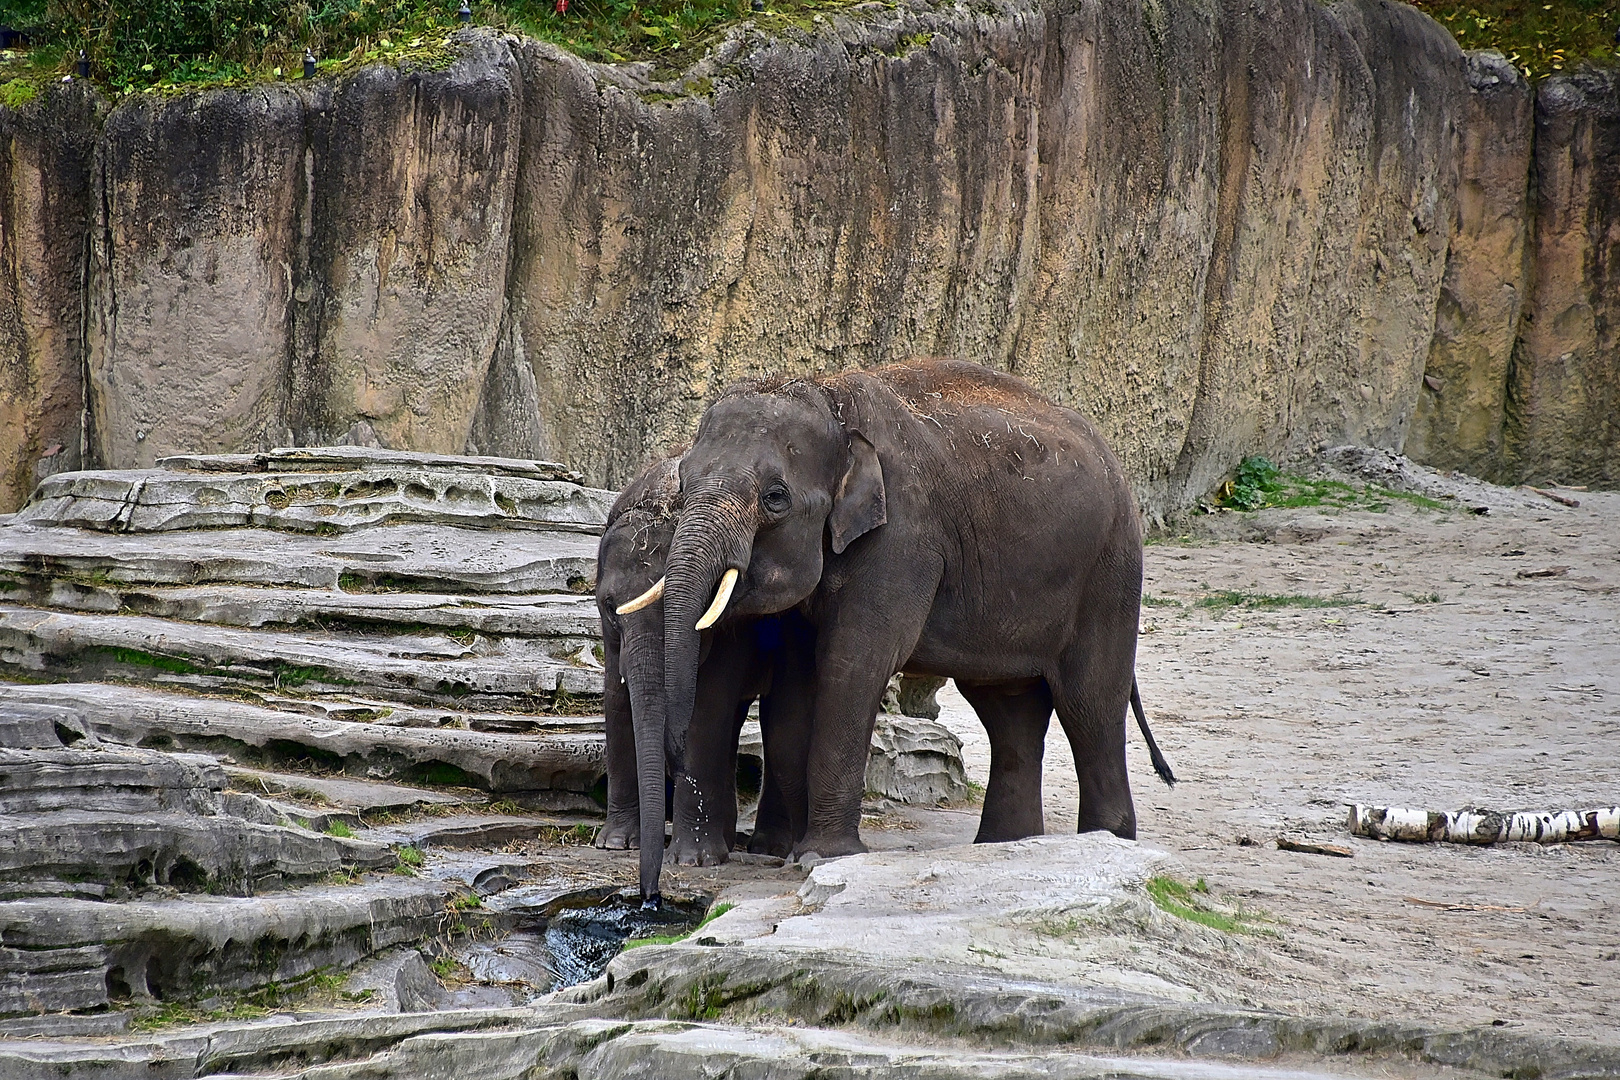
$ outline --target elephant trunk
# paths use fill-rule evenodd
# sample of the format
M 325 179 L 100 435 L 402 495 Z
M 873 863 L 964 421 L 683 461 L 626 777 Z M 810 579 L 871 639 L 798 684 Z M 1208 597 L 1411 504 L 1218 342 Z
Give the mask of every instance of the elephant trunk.
M 663 599 L 664 629 L 664 683 L 666 695 L 668 745 L 672 759 L 681 760 L 694 708 L 700 649 L 699 622 L 709 613 L 718 619 L 723 604 L 717 601 L 717 592 L 727 599 L 736 576 L 723 583 L 727 570 L 746 571 L 757 521 L 753 501 L 719 489 L 688 493 L 666 567 L 666 584 Z
M 664 832 L 666 808 L 666 720 L 661 615 L 656 609 L 624 617 L 626 625 L 621 641 L 620 666 L 630 692 L 639 801 L 640 834 L 640 890 L 643 901 L 656 906 L 659 901 L 659 879 L 664 853 Z

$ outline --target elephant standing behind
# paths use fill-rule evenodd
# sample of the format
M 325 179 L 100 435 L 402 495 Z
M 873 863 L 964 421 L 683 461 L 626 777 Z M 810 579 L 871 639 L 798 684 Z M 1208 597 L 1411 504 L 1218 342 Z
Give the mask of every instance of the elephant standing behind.
M 663 615 L 661 603 L 648 589 L 662 575 L 675 526 L 678 497 L 677 458 L 656 462 L 624 490 L 610 512 L 599 547 L 597 596 L 604 637 L 604 706 L 608 776 L 608 815 L 596 845 L 619 849 L 639 847 L 642 836 L 663 837 L 666 775 L 674 781 L 672 859 L 694 866 L 724 862 L 735 840 L 737 812 L 735 776 L 738 735 L 751 703 L 759 697 L 766 761 L 751 851 L 785 856 L 805 827 L 804 756 L 808 734 L 809 664 L 813 649 L 807 624 L 794 613 L 735 621 L 711 635 L 699 670 L 693 720 L 677 739 L 663 722 Z M 643 846 L 642 863 L 657 865 L 665 855 L 662 842 Z M 654 776 L 652 796 L 644 797 L 637 776 Z

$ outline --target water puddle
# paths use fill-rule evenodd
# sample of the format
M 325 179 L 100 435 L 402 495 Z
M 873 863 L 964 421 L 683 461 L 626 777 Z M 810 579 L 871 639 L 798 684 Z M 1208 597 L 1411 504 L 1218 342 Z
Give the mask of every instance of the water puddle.
M 702 901 L 686 902 L 666 899 L 661 910 L 649 912 L 641 910 L 639 899 L 615 897 L 605 903 L 594 906 L 564 909 L 550 919 L 544 931 L 544 941 L 559 988 L 578 984 L 598 977 L 613 958 L 619 954 L 627 940 L 651 936 L 673 936 L 688 933 L 701 921 L 708 905 Z
M 678 937 L 694 930 L 708 909 L 708 901 L 703 897 L 686 900 L 666 898 L 660 911 L 643 911 L 636 892 L 612 887 L 563 887 L 544 884 L 514 888 L 485 900 L 502 931 L 492 940 L 468 940 L 457 948 L 458 957 L 479 983 L 505 986 L 526 999 L 538 994 L 586 982 L 598 977 L 629 940 L 648 937 Z

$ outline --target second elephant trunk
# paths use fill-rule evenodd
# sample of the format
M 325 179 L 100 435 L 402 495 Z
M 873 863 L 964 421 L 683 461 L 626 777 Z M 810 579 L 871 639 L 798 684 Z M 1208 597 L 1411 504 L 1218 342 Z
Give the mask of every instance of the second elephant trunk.
M 643 901 L 658 903 L 659 881 L 664 853 L 664 834 L 666 811 L 667 742 L 662 631 L 662 612 L 656 607 L 624 617 L 626 624 L 621 638 L 620 666 L 630 692 L 639 803 L 640 866 L 639 871 L 640 890 Z

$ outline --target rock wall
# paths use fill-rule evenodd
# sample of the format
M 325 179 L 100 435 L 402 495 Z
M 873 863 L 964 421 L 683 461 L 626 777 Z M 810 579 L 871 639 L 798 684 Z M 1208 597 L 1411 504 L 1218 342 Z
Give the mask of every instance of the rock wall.
M 927 354 L 956 354 L 1017 372 L 1097 419 L 1130 468 L 1146 510 L 1156 517 L 1191 502 L 1248 452 L 1290 455 L 1327 443 L 1368 442 L 1494 477 L 1612 481 L 1620 470 L 1615 344 L 1607 323 L 1619 95 L 1610 75 L 1582 74 L 1529 88 L 1506 64 L 1463 52 L 1425 15 L 1388 1 L 1004 0 L 971 8 L 863 6 L 766 35 L 743 27 L 677 82 L 655 82 L 647 65 L 593 66 L 546 44 L 473 30 L 459 34 L 462 57 L 443 72 L 369 68 L 348 78 L 131 101 L 107 112 L 78 86 L 62 86 L 0 121 L 11 152 L 0 165 L 0 414 L 20 436 L 0 448 L 0 511 L 20 503 L 53 444 L 74 464 L 144 467 L 165 454 L 332 442 L 566 459 L 603 486 L 620 486 L 650 454 L 685 437 L 723 384 L 750 373 L 831 371 Z
M 45 101 L 20 111 L 0 107 L 0 513 L 15 508 L 26 499 L 38 475 L 80 467 L 81 427 L 85 409 L 83 375 L 85 344 L 82 295 L 91 204 L 91 178 L 100 110 L 98 102 L 81 88 L 56 87 Z

